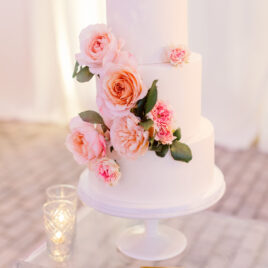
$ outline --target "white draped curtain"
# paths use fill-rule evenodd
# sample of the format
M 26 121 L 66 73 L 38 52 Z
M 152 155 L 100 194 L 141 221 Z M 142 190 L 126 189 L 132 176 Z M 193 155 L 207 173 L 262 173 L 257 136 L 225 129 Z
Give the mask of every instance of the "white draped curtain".
M 95 105 L 95 98 L 94 82 L 83 84 L 78 84 L 71 78 L 74 61 L 74 54 L 79 50 L 78 35 L 81 29 L 90 23 L 105 22 L 105 0 L 15 0 L 5 1 L 1 0 L 0 17 L 1 45 L 0 54 L 1 59 L 0 68 L 0 119 L 18 119 L 36 121 L 50 121 L 64 123 L 81 110 L 86 109 Z M 216 141 L 220 144 L 236 149 L 247 148 L 258 138 L 258 147 L 268 152 L 268 15 L 268 0 L 189 0 L 189 14 L 190 46 L 192 50 L 203 54 L 203 114 L 213 122 L 216 132 Z
M 5 1 L 1 0 L 0 14 L 1 44 L 0 55 L 1 59 L 0 68 L 0 119 L 16 119 L 45 122 L 49 121 L 65 123 L 82 109 L 86 109 L 90 106 L 95 105 L 94 99 L 95 93 L 94 82 L 83 84 L 76 83 L 72 78 L 73 67 L 75 62 L 74 55 L 79 49 L 78 35 L 82 28 L 90 24 L 104 22 L 105 18 L 105 0 L 15 0 Z
M 259 141 L 258 146 L 263 150 L 268 152 L 268 18 L 267 14 L 268 10 L 268 0 L 262 0 L 189 0 L 190 45 L 193 50 L 200 52 L 203 56 L 203 112 L 207 117 L 211 119 L 215 127 L 217 143 L 236 149 L 248 147 L 257 140 Z

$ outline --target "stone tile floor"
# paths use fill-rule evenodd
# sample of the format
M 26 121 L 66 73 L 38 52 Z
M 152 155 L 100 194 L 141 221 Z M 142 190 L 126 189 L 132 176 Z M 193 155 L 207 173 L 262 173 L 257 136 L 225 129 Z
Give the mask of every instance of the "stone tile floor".
M 63 183 L 76 184 L 82 168 L 75 163 L 71 155 L 64 147 L 64 141 L 67 129 L 61 126 L 13 122 L 0 122 L 0 268 L 10 267 L 15 260 L 28 254 L 44 239 L 41 207 L 45 200 L 45 189 L 52 184 Z M 253 148 L 247 151 L 233 152 L 217 146 L 216 151 L 216 163 L 221 168 L 225 175 L 227 186 L 227 192 L 221 201 L 213 208 L 214 212 L 231 215 L 246 220 L 254 219 L 258 222 L 268 222 L 268 155 L 259 152 Z

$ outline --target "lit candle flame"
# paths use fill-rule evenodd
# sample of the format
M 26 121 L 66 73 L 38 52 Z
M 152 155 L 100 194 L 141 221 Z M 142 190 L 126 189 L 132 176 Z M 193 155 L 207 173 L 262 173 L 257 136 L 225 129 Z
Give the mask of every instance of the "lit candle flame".
M 52 239 L 52 240 L 55 244 L 59 244 L 63 243 L 65 239 L 64 240 L 64 236 L 61 231 L 57 231 Z
M 61 214 L 58 216 L 58 218 L 61 223 L 64 222 L 65 218 L 63 213 L 59 213 Z

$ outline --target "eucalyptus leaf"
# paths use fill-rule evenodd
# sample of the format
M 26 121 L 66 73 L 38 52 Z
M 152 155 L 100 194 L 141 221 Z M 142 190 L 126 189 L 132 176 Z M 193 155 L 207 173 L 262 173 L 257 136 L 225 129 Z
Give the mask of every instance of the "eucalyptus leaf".
M 187 145 L 176 140 L 172 142 L 171 149 L 171 154 L 174 160 L 182 161 L 187 163 L 192 160 L 192 155 L 191 150 L 188 145 Z
M 85 67 L 81 67 L 79 71 L 76 75 L 77 81 L 83 83 L 83 82 L 87 82 L 91 80 L 94 75 L 95 74 L 93 74 L 90 72 L 88 67 L 86 65 Z
M 156 155 L 160 157 L 165 157 L 167 153 L 169 150 L 169 145 L 163 145 L 162 144 L 161 149 L 160 151 L 155 151 Z
M 146 97 L 145 110 L 145 115 L 149 113 L 154 107 L 157 101 L 157 85 L 156 85 L 158 81 L 159 80 L 154 80 L 151 87 L 148 92 Z
M 79 115 L 83 121 L 94 124 L 98 124 L 105 125 L 103 119 L 100 114 L 94 111 L 90 110 L 86 111 L 79 113 Z
M 147 131 L 148 130 L 153 126 L 154 122 L 150 119 L 147 120 L 139 123 L 139 125 L 143 127 L 145 131 L 146 130 Z
M 180 140 L 181 138 L 181 129 L 179 128 L 175 130 L 173 134 L 176 138 L 176 140 Z
M 77 74 L 79 66 L 79 63 L 76 61 L 73 73 L 72 78 L 74 78 Z

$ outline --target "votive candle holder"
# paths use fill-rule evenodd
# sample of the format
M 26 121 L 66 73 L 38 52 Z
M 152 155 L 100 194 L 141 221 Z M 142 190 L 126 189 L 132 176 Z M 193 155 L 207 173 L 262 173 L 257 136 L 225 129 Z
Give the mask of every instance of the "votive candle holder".
M 76 208 L 77 206 L 77 189 L 75 186 L 66 184 L 60 184 L 56 185 L 53 185 L 47 188 L 46 191 L 47 201 L 61 200 L 65 200 L 69 201 L 73 203 Z
M 43 208 L 44 224 L 45 229 L 47 237 L 47 249 L 50 257 L 58 262 L 62 262 L 66 260 L 71 256 L 74 240 L 76 221 L 76 209 L 71 201 L 64 200 L 53 200 L 55 201 L 50 201 L 44 204 Z

